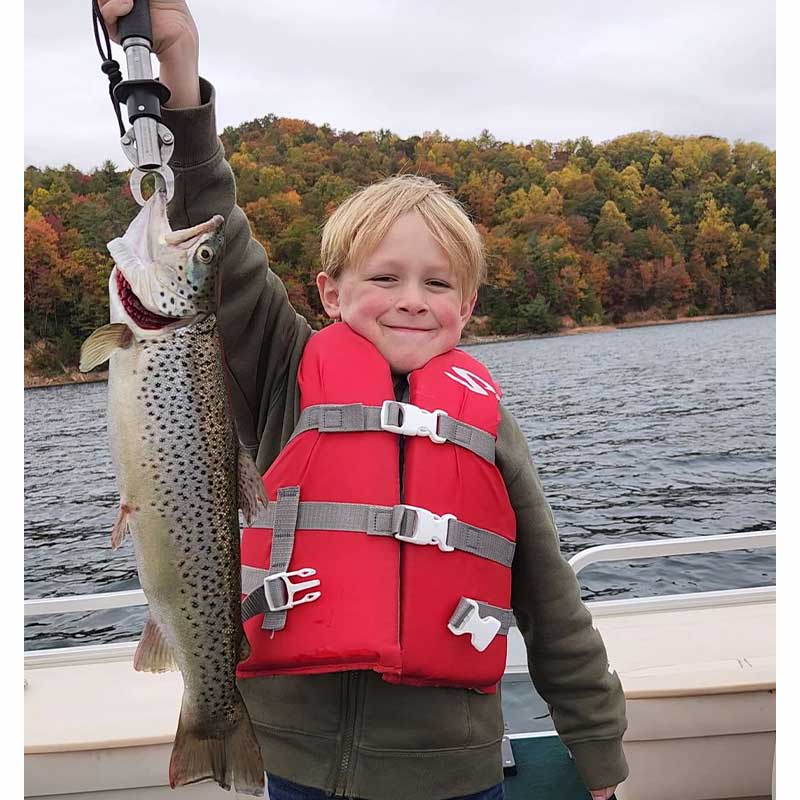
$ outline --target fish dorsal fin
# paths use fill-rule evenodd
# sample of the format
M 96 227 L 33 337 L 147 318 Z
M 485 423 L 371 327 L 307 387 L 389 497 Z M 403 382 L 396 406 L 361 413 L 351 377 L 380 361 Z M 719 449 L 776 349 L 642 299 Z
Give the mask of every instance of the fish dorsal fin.
M 245 661 L 250 658 L 251 652 L 251 648 L 245 634 L 243 635 L 239 647 L 239 661 L 241 662 Z
M 139 671 L 160 673 L 167 671 L 177 671 L 178 667 L 171 647 L 165 638 L 161 630 L 150 616 L 145 626 L 134 656 L 134 670 Z
M 96 330 L 86 339 L 81 347 L 79 370 L 85 373 L 109 359 L 114 350 L 127 347 L 132 339 L 132 333 L 129 327 L 123 323 L 111 323 Z

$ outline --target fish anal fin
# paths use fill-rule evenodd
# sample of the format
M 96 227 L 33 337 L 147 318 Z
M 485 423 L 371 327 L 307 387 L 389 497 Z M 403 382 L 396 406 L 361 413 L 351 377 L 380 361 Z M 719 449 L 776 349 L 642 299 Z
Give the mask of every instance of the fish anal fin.
M 94 331 L 83 343 L 81 347 L 79 369 L 83 372 L 87 372 L 109 359 L 114 350 L 127 347 L 132 340 L 132 333 L 129 327 L 123 323 L 111 323 Z
M 175 671 L 179 669 L 175 659 L 173 651 L 163 634 L 161 630 L 150 616 L 146 623 L 134 656 L 133 666 L 136 671 L 161 673 L 167 671 Z
M 256 516 L 258 504 L 261 503 L 265 508 L 268 504 L 268 499 L 263 484 L 262 478 L 251 456 L 240 445 L 238 456 L 238 506 L 242 510 L 246 524 L 250 525 Z
M 112 549 L 116 549 L 121 546 L 129 529 L 129 521 L 130 507 L 121 502 L 116 519 L 112 527 L 111 536 L 111 543 Z

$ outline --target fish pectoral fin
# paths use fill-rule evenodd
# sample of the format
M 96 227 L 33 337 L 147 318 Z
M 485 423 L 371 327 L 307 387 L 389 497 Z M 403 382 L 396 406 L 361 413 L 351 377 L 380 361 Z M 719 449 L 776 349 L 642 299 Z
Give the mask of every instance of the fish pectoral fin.
M 87 372 L 109 359 L 114 350 L 127 347 L 132 339 L 132 333 L 129 327 L 123 323 L 111 323 L 96 330 L 81 345 L 79 368 L 81 372 Z
M 247 525 L 251 524 L 256 517 L 258 504 L 261 503 L 265 508 L 268 504 L 268 500 L 261 476 L 251 456 L 240 445 L 238 456 L 238 506 L 242 511 Z
M 164 636 L 162 631 L 150 616 L 145 626 L 134 656 L 134 670 L 139 671 L 160 673 L 167 671 L 175 671 L 179 670 L 172 648 Z
M 116 549 L 121 546 L 129 529 L 129 518 L 130 508 L 126 504 L 121 502 L 116 519 L 112 527 L 111 536 L 111 543 L 112 549 Z

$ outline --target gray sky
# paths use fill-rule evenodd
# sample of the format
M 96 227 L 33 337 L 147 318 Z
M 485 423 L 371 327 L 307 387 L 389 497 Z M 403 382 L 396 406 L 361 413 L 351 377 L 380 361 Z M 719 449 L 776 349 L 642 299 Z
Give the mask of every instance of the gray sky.
M 381 2 L 374 0 L 305 0 L 301 3 L 190 0 L 200 35 L 200 71 L 216 86 L 218 130 L 271 113 L 355 131 L 387 128 L 404 137 L 437 129 L 451 137 L 474 137 L 487 127 L 498 139 L 526 142 L 536 138 L 554 141 L 586 135 L 597 143 L 634 130 L 659 130 L 672 135 L 708 134 L 775 145 L 775 8 L 773 0 L 674 0 L 656 5 L 635 0 L 524 2 L 469 0 Z M 25 0 L 25 109 L 24 164 L 60 166 L 68 162 L 87 171 L 108 157 L 120 167 L 128 166 L 119 146 L 118 131 L 91 30 L 90 0 Z M 114 45 L 114 57 L 123 63 L 122 50 Z

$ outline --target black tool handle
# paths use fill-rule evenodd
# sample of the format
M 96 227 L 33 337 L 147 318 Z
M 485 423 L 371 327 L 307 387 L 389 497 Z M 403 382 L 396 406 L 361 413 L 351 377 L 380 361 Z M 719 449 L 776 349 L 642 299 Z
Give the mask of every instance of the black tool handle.
M 133 36 L 147 39 L 150 44 L 152 50 L 152 31 L 150 15 L 149 0 L 134 0 L 132 11 L 118 20 L 118 29 L 121 45 L 125 39 Z

